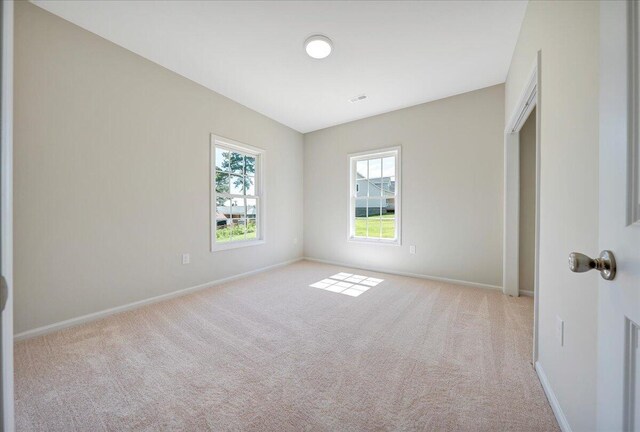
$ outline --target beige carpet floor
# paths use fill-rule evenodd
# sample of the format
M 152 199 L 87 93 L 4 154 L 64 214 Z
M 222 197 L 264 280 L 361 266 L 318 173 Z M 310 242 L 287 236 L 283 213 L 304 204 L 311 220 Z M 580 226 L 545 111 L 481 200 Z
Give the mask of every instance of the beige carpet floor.
M 21 431 L 499 431 L 555 431 L 559 429 L 531 364 L 533 303 L 531 298 L 509 298 L 500 292 L 336 267 L 304 261 L 289 266 L 59 332 L 17 343 L 15 348 L 17 429 Z M 310 285 L 341 272 L 381 279 L 351 279 Z

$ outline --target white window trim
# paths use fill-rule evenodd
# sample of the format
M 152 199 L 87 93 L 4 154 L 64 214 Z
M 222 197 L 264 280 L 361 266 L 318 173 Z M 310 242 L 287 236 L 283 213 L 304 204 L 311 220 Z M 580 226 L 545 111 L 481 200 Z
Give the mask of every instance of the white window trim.
M 266 241 L 266 204 L 266 191 L 264 186 L 266 159 L 266 154 L 265 150 L 242 143 L 234 140 L 211 134 L 210 145 L 210 227 L 211 235 L 210 240 L 212 252 L 264 244 Z M 216 200 L 215 175 L 215 147 L 222 147 L 226 149 L 256 156 L 256 194 L 259 198 L 257 202 L 257 214 L 256 221 L 258 228 L 259 239 L 243 240 L 224 243 L 216 243 L 216 232 L 217 226 L 215 220 L 215 215 L 217 211 Z
M 348 224 L 347 241 L 358 243 L 398 246 L 402 245 L 401 236 L 402 217 L 401 194 L 402 185 L 401 160 L 401 146 L 395 146 L 393 147 L 379 149 L 363 152 L 349 154 L 348 158 L 350 174 L 349 179 Z M 395 156 L 396 189 L 396 208 L 395 212 L 396 218 L 396 239 L 383 239 L 355 237 L 355 217 L 351 216 L 355 214 L 356 195 L 355 186 L 356 162 L 360 160 L 365 160 L 378 157 L 390 156 L 391 155 Z

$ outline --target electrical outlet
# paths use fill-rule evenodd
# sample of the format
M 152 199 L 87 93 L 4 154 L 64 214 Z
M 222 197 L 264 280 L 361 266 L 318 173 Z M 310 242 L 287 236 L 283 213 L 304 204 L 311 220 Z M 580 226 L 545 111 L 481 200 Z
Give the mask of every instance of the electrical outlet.
M 184 254 L 182 254 L 182 264 L 189 264 L 190 262 L 190 254 L 186 253 Z
M 409 248 L 409 253 L 412 254 L 416 254 L 416 246 L 414 245 L 410 245 Z
M 564 322 L 558 315 L 556 318 L 556 337 L 560 345 L 560 346 L 564 346 Z
M 298 242 L 298 239 L 297 237 L 293 239 L 293 243 L 295 246 Z

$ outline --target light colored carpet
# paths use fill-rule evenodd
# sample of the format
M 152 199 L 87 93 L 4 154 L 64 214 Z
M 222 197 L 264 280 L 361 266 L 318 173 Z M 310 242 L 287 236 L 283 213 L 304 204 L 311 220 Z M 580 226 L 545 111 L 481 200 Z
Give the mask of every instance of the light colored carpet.
M 559 430 L 531 364 L 533 299 L 504 297 L 500 292 L 348 269 L 303 261 L 286 267 L 56 333 L 15 344 L 17 429 L 21 431 L 442 431 L 552 431 Z M 357 297 L 308 286 L 342 271 L 385 279 Z

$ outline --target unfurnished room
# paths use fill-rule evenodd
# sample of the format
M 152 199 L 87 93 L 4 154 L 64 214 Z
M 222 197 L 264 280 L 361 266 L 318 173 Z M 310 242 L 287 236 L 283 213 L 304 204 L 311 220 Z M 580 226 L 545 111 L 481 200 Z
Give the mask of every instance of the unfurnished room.
M 181 0 L 1 0 L 0 14 L 0 432 L 189 431 L 445 431 L 586 432 L 640 431 L 640 29 L 639 0 L 227 1 Z

